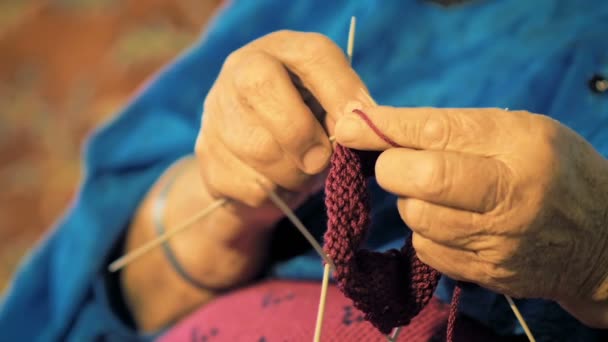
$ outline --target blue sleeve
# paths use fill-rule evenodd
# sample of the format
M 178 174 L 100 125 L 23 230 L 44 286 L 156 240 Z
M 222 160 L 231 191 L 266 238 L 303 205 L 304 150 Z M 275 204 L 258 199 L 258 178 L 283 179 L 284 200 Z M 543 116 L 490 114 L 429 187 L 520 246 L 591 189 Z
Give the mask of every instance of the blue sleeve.
M 204 98 L 216 77 L 226 56 L 232 51 L 263 32 L 250 30 L 230 31 L 246 21 L 263 20 L 249 15 L 258 2 L 246 2 L 224 10 L 201 41 L 172 65 L 160 72 L 152 83 L 145 87 L 117 118 L 95 133 L 89 141 L 84 154 L 85 176 L 75 200 L 68 211 L 21 266 L 0 306 L 0 330 L 4 336 L 0 339 L 10 341 L 89 340 L 110 332 L 121 332 L 135 339 L 135 333 L 124 326 L 110 309 L 102 282 L 109 254 L 120 241 L 132 216 L 142 198 L 161 173 L 177 158 L 191 152 L 198 131 Z M 270 24 L 260 25 L 265 30 L 271 30 Z

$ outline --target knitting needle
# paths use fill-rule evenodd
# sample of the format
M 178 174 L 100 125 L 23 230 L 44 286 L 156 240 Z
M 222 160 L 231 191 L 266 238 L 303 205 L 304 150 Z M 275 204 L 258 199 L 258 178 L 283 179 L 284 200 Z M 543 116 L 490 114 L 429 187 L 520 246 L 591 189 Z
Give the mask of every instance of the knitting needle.
M 320 297 L 316 323 L 315 328 L 315 332 L 313 340 L 315 342 L 319 342 L 321 334 L 324 313 L 327 293 L 327 287 L 329 282 L 330 266 L 326 261 L 324 266 L 324 270 L 322 282 L 321 293 Z M 347 46 L 347 54 L 349 62 L 352 64 L 353 51 L 354 47 L 354 43 L 356 27 L 356 17 L 352 15 L 350 23 Z M 334 136 L 329 138 L 330 142 L 336 141 Z
M 355 39 L 356 25 L 356 17 L 352 15 L 350 22 L 350 23 L 347 46 L 347 54 L 349 61 L 350 64 L 352 64 L 353 52 Z
M 268 188 L 258 181 L 258 183 L 268 194 L 271 200 L 283 213 L 308 241 L 325 262 L 325 263 L 333 268 L 336 268 L 331 260 L 324 252 L 321 246 L 295 214 L 279 196 L 272 189 Z
M 216 201 L 184 223 L 176 228 L 160 236 L 118 259 L 109 265 L 109 270 L 113 272 L 117 271 L 145 254 L 169 239 L 175 235 L 209 214 L 215 209 L 225 204 L 227 199 L 221 199 Z M 275 192 L 270 189 L 266 189 L 271 199 L 284 213 L 311 244 L 325 262 L 326 268 L 330 266 L 335 269 L 332 261 L 326 256 L 321 247 L 291 210 L 279 197 Z M 350 63 L 352 63 L 352 56 L 354 45 L 354 41 L 356 22 L 356 16 L 351 17 L 347 47 L 347 55 Z M 329 141 L 334 143 L 335 137 L 331 136 Z M 264 187 L 260 182 L 257 183 Z M 366 94 L 370 98 L 368 94 Z
M 347 46 L 347 53 L 349 61 L 352 65 L 353 50 L 354 46 L 355 32 L 356 22 L 356 18 L 353 16 L 351 19 L 351 24 L 349 32 L 349 40 Z M 390 342 L 396 341 L 402 327 L 397 327 L 392 334 L 387 336 L 387 340 Z M 377 104 L 372 98 L 367 91 L 361 88 L 361 91 L 366 98 L 372 105 L 377 106 Z M 335 136 L 330 136 L 329 139 L 332 144 L 335 140 Z
M 110 264 L 108 268 L 110 272 L 115 272 L 149 252 L 161 244 L 167 241 L 175 235 L 190 227 L 195 223 L 208 215 L 216 209 L 226 204 L 229 201 L 226 199 L 220 199 L 213 202 L 204 209 L 197 213 L 175 228 L 168 231 L 164 234 L 148 242 L 129 253 L 119 258 Z
M 350 64 L 352 64 L 353 53 L 355 37 L 356 27 L 356 17 L 352 15 L 350 22 L 350 23 L 347 46 L 347 57 L 348 59 Z M 331 136 L 330 135 L 329 140 L 332 144 L 335 140 L 335 136 Z
M 175 228 L 172 229 L 121 257 L 110 264 L 108 268 L 110 272 L 115 272 L 121 269 L 170 239 L 177 234 L 183 231 L 208 215 L 216 209 L 228 203 L 228 199 L 223 198 L 213 202 L 204 209 L 190 217 L 190 218 Z M 304 236 L 310 242 L 313 247 L 326 263 L 333 267 L 333 263 L 325 254 L 322 248 L 302 223 L 288 206 L 280 198 L 273 190 L 265 187 L 258 180 L 258 182 L 268 193 L 270 198 L 273 202 L 288 218 Z
M 389 342 L 393 342 L 397 341 L 397 339 L 399 335 L 402 328 L 403 327 L 399 326 L 394 329 L 390 336 L 387 337 L 387 341 Z
M 504 295 L 510 306 L 513 312 L 524 330 L 525 333 L 530 342 L 536 342 L 536 341 L 530 329 L 513 300 L 510 296 L 506 295 Z
M 315 328 L 314 338 L 313 341 L 315 342 L 319 342 L 320 340 L 321 333 L 325 308 L 329 278 L 330 269 L 329 264 L 326 263 L 324 266 L 323 280 L 322 281 L 321 292 Z
M 262 188 L 264 188 L 268 193 L 271 200 L 283 213 L 291 222 L 304 236 L 322 258 L 325 261 L 323 277 L 317 317 L 315 325 L 314 342 L 319 342 L 320 340 L 322 326 L 328 287 L 330 269 L 335 267 L 332 261 L 324 252 L 321 246 L 314 238 L 309 231 L 290 208 L 279 197 L 276 193 L 267 188 L 260 182 L 258 182 Z

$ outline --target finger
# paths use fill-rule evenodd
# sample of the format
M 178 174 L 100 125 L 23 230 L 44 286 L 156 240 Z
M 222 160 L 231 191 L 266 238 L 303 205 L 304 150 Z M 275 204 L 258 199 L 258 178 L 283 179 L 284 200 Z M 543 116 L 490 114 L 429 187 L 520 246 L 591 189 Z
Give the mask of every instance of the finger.
M 264 53 L 249 53 L 246 63 L 235 69 L 234 84 L 241 99 L 251 108 L 264 127 L 268 129 L 289 158 L 291 158 L 301 170 L 309 174 L 314 174 L 323 170 L 327 165 L 331 152 L 331 147 L 324 129 L 307 106 L 294 86 L 286 69 L 279 61 Z M 255 64 L 255 68 L 250 67 Z
M 365 85 L 351 66 L 343 50 L 326 36 L 316 33 L 296 33 L 288 31 L 280 31 L 267 36 L 257 42 L 259 47 L 276 57 L 292 71 L 300 77 L 304 84 L 313 94 L 327 112 L 330 120 L 335 120 L 343 114 L 345 107 L 349 101 L 355 101 L 367 106 L 373 105 L 367 96 L 367 89 Z
M 218 91 L 213 101 L 206 102 L 205 113 L 221 113 L 221 115 L 203 115 L 203 124 L 206 128 L 206 136 L 211 137 L 210 141 L 217 139 L 227 149 L 226 153 L 231 153 L 248 166 L 266 177 L 276 185 L 291 191 L 300 191 L 305 187 L 310 176 L 301 171 L 290 158 L 286 158 L 284 151 L 268 129 L 264 127 L 251 108 L 243 105 L 234 94 L 234 88 L 225 86 Z
M 485 234 L 484 219 L 478 214 L 437 205 L 427 202 L 410 198 L 398 200 L 397 206 L 400 215 L 403 220 L 411 230 L 421 236 L 446 246 L 457 249 L 472 251 L 476 251 L 483 248 Z
M 218 101 L 220 105 L 208 109 L 223 113 L 214 117 L 215 125 L 223 128 L 219 129 L 209 129 L 208 133 L 213 132 L 228 150 L 226 153 L 232 153 L 241 161 L 259 173 L 265 175 L 269 180 L 283 188 L 294 191 L 302 190 L 310 176 L 302 171 L 291 158 L 286 157 L 283 149 L 270 132 L 257 118 L 252 109 L 242 106 L 234 96 L 224 96 Z
M 208 139 L 208 137 L 202 134 L 199 137 L 196 143 L 196 153 L 203 181 L 211 196 L 215 198 L 229 198 L 245 204 L 252 207 L 261 207 L 268 199 L 266 191 L 260 186 L 260 182 L 270 189 L 276 190 L 276 186 L 269 180 L 242 162 L 216 140 Z
M 412 244 L 416 252 L 419 259 L 426 264 L 434 268 L 443 274 L 455 280 L 468 281 L 474 282 L 483 276 L 475 256 L 473 252 L 455 249 L 439 244 L 418 234 L 414 233 L 412 236 Z
M 362 111 L 377 128 L 400 146 L 417 149 L 457 151 L 484 155 L 491 154 L 500 138 L 497 122 L 505 117 L 506 112 L 511 116 L 516 112 L 507 112 L 503 110 L 491 108 L 483 109 L 450 109 L 428 108 L 400 108 L 380 106 L 376 107 L 364 108 Z M 335 135 L 338 142 L 350 148 L 366 150 L 385 150 L 391 145 L 377 135 L 364 121 L 357 113 L 348 113 L 341 117 L 335 126 Z
M 379 185 L 386 190 L 399 196 L 419 199 L 445 206 L 482 213 L 493 210 L 501 201 L 504 195 L 506 173 L 504 165 L 498 160 L 461 153 L 404 149 L 406 148 L 393 148 L 383 152 L 376 161 L 375 172 Z

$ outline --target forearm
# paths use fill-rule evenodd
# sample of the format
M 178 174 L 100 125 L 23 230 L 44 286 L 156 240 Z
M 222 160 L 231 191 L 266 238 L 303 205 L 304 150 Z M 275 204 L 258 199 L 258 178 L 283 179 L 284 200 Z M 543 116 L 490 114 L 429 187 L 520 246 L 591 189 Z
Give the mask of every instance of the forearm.
M 171 240 L 170 245 L 180 263 L 190 275 L 213 288 L 225 288 L 248 282 L 258 273 L 265 258 L 268 230 L 250 229 L 248 221 L 238 215 L 232 209 L 220 208 Z M 158 248 L 124 269 L 121 278 L 121 284 L 126 302 L 140 330 L 151 331 L 159 329 L 213 299 L 217 294 L 215 290 L 196 288 L 179 276 L 167 259 L 162 248 Z M 214 200 L 205 190 L 194 159 L 189 158 L 167 171 L 152 188 L 137 211 L 127 236 L 125 252 L 132 250 L 157 236 L 153 220 L 153 211 L 160 192 L 172 177 L 176 177 L 170 186 L 164 211 L 164 224 L 166 229 L 171 229 L 207 206 Z

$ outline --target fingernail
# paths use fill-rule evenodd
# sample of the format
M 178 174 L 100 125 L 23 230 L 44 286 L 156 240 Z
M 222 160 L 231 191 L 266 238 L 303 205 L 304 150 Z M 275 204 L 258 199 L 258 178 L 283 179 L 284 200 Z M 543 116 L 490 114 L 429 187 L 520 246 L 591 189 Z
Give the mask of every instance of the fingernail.
M 330 151 L 323 145 L 319 144 L 314 146 L 308 150 L 304 156 L 302 161 L 307 173 L 311 173 L 312 174 L 321 171 L 326 164 L 330 154 Z
M 335 128 L 335 132 L 336 140 L 340 142 L 345 143 L 355 141 L 360 134 L 362 130 L 362 126 L 361 119 L 355 115 L 351 114 L 348 114 L 343 117 L 339 119 L 337 123 Z

